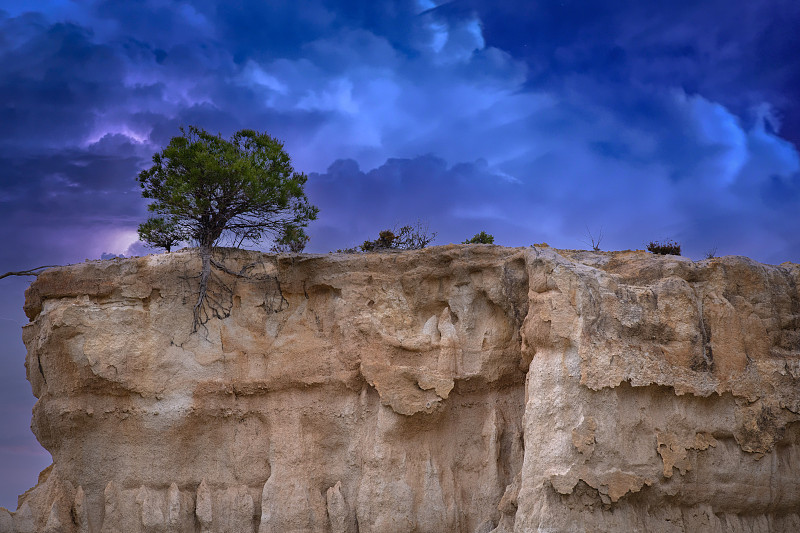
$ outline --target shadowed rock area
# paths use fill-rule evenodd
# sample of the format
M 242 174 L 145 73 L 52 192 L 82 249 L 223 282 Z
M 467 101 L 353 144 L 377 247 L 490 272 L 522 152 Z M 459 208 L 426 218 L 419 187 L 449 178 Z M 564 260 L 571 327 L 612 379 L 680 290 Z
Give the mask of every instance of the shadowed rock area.
M 0 508 L 0 532 L 319 532 L 732 531 L 800 531 L 800 265 L 766 266 L 738 256 L 699 261 L 637 252 L 585 252 L 478 245 L 451 245 L 410 252 L 286 256 L 225 249 L 217 252 L 228 271 L 217 270 L 209 288 L 209 319 L 197 333 L 190 332 L 200 259 L 192 251 L 72 265 L 45 271 L 26 292 L 26 369 L 37 401 L 31 428 L 54 459 L 13 513 Z

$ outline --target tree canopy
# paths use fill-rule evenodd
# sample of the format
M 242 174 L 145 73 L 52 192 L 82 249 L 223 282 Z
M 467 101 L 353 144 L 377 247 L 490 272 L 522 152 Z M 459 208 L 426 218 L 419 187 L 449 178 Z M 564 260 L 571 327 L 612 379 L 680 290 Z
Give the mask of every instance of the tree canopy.
M 153 166 L 141 172 L 138 178 L 144 197 L 153 200 L 148 209 L 166 219 L 178 236 L 192 240 L 203 249 L 218 245 L 221 238 L 230 237 L 232 244 L 239 245 L 244 241 L 257 242 L 269 235 L 278 236 L 297 231 L 316 218 L 318 209 L 310 204 L 304 192 L 307 176 L 294 170 L 282 143 L 267 134 L 247 129 L 238 131 L 228 140 L 194 126 L 181 129 L 182 135 L 173 137 L 167 147 L 153 156 Z M 145 231 L 142 235 L 146 240 L 149 234 Z

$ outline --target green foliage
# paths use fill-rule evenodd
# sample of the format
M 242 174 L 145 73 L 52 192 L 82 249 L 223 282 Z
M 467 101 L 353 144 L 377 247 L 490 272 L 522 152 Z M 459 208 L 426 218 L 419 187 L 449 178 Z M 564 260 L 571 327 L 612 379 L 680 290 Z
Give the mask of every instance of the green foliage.
M 164 218 L 180 238 L 192 241 L 198 246 L 202 265 L 199 277 L 198 299 L 193 308 L 193 333 L 213 317 L 224 317 L 230 311 L 221 303 L 233 290 L 220 281 L 210 286 L 212 267 L 235 276 L 245 276 L 245 273 L 234 273 L 212 258 L 213 249 L 222 238 L 228 238 L 236 247 L 247 241 L 255 243 L 269 235 L 287 239 L 286 246 L 305 246 L 304 233 L 296 233 L 317 217 L 318 208 L 310 204 L 304 192 L 307 176 L 294 171 L 289 155 L 284 151 L 282 143 L 267 134 L 245 129 L 237 132 L 228 140 L 213 135 L 198 127 L 181 128 L 182 135 L 173 137 L 167 147 L 153 156 L 153 166 L 138 175 L 143 197 L 153 200 L 147 208 Z M 154 236 L 146 230 L 152 222 L 146 222 L 140 230 L 145 238 Z
M 306 235 L 302 228 L 296 227 L 289 227 L 279 239 L 275 243 L 271 248 L 271 251 L 277 253 L 302 253 L 310 239 L 309 235 Z
M 361 250 L 367 252 L 392 249 L 396 249 L 398 237 L 390 230 L 384 230 L 379 233 L 379 238 L 373 241 L 366 240 L 361 246 Z
M 681 255 L 681 245 L 671 240 L 668 240 L 663 242 L 653 241 L 647 244 L 647 250 L 653 254 L 668 255 Z
M 289 156 L 283 149 L 283 144 L 269 135 L 251 130 L 239 130 L 228 141 L 194 126 L 181 129 L 182 135 L 173 137 L 167 147 L 153 156 L 153 166 L 139 174 L 138 180 L 144 197 L 153 200 L 148 209 L 173 221 L 179 234 L 208 249 L 217 244 L 223 236 L 228 236 L 236 246 L 245 241 L 258 242 L 268 234 L 283 235 L 292 227 L 303 227 L 317 216 L 318 209 L 310 204 L 304 192 L 307 176 L 294 171 Z
M 424 248 L 434 240 L 437 234 L 429 232 L 426 226 L 418 222 L 415 226 L 409 225 L 401 227 L 396 233 L 391 230 L 384 230 L 379 233 L 378 239 L 371 241 L 367 240 L 360 247 L 361 251 L 366 252 L 372 252 L 388 250 L 415 250 Z M 353 249 L 346 249 L 342 252 L 349 252 Z
M 475 234 L 470 240 L 466 240 L 461 244 L 494 244 L 494 238 L 492 234 L 488 234 L 484 231 L 480 231 L 482 232 Z
M 170 252 L 172 247 L 185 240 L 186 236 L 181 231 L 177 224 L 172 220 L 166 219 L 163 217 L 152 217 L 138 227 L 138 232 L 140 240 L 152 247 L 165 248 L 167 252 Z

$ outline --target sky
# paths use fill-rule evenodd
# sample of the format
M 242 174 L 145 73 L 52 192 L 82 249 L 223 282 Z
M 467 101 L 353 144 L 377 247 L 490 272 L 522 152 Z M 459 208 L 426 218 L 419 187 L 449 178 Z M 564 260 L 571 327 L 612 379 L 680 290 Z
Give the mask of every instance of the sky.
M 264 131 L 282 140 L 297 170 L 308 174 L 307 195 L 321 211 L 309 228 L 309 252 L 327 252 L 376 238 L 379 230 L 421 221 L 438 234 L 433 244 L 460 242 L 483 230 L 494 235 L 497 245 L 522 246 L 545 242 L 556 248 L 584 248 L 602 232 L 602 250 L 643 249 L 650 240 L 676 240 L 689 258 L 742 254 L 770 264 L 800 260 L 800 31 L 800 3 L 795 0 L 638 0 L 540 0 L 218 1 L 135 1 L 0 0 L 0 243 L 0 272 L 107 257 L 151 253 L 137 241 L 136 228 L 148 215 L 135 177 L 185 124 L 228 136 L 242 128 Z M 16 496 L 31 487 L 51 458 L 28 429 L 34 399 L 24 373 L 24 290 L 31 278 L 0 279 L 0 506 L 16 509 Z

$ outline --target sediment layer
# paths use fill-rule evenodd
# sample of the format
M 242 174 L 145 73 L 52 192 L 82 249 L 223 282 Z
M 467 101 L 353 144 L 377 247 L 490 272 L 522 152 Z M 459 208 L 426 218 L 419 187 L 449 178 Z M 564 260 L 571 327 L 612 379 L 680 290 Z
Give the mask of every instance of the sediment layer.
M 333 532 L 450 531 L 800 531 L 800 266 L 768 266 L 737 256 L 700 261 L 636 252 L 585 252 L 452 244 L 413 252 L 285 256 L 220 249 L 201 326 L 192 332 L 200 261 L 192 251 L 72 265 L 43 272 L 27 292 L 26 367 L 37 401 L 31 427 L 54 461 L 12 513 L 0 508 L 0 532 L 325 531 Z

